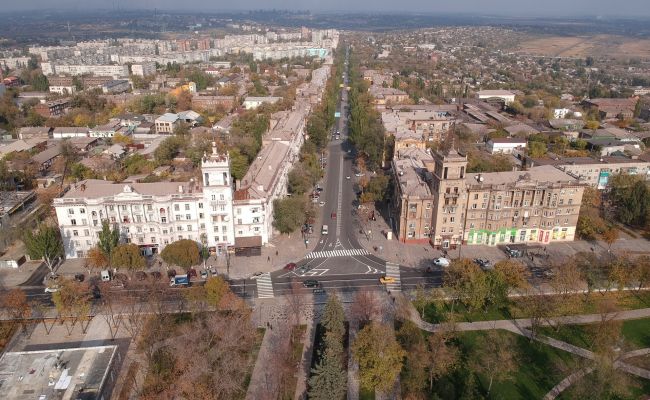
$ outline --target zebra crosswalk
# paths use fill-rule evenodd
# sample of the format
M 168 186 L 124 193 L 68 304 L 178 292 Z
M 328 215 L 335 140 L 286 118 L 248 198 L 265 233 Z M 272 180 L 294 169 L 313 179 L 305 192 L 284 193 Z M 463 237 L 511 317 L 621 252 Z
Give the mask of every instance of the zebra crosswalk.
M 344 249 L 342 250 L 336 250 L 313 252 L 307 254 L 306 259 L 326 258 L 337 257 L 356 256 L 365 255 L 371 254 L 367 250 L 363 249 Z
M 401 278 L 399 266 L 400 265 L 388 262 L 386 264 L 386 271 L 385 276 L 388 278 L 393 278 L 395 282 L 386 284 L 388 290 L 395 291 L 401 291 Z
M 263 273 L 256 281 L 258 298 L 273 298 L 274 296 L 273 286 L 270 273 Z

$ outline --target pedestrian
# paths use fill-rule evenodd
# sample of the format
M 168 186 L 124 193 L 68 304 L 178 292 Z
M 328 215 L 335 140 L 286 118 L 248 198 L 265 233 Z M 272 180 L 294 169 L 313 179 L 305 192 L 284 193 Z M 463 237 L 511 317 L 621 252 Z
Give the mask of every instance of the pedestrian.
M 279 253 L 277 249 L 276 251 L 276 255 L 277 257 Z
M 269 325 L 270 330 L 274 329 L 273 328 L 271 324 L 269 324 Z
M 270 256 L 267 257 L 267 262 L 270 262 Z

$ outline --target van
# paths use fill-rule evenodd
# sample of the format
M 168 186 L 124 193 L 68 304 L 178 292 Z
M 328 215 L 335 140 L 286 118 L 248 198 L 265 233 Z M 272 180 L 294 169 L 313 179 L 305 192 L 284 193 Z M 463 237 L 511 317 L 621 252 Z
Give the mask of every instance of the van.
M 111 280 L 111 275 L 109 270 L 102 270 L 101 273 L 101 281 L 106 282 Z
M 322 227 L 321 234 L 324 235 L 328 235 L 328 227 L 327 225 L 323 225 Z

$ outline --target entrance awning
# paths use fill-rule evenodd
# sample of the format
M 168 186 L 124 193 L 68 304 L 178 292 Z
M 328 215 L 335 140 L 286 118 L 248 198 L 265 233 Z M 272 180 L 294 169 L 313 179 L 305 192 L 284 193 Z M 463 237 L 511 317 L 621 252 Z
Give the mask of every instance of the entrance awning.
M 262 237 L 260 236 L 254 236 L 252 237 L 239 237 L 235 238 L 235 248 L 250 248 L 261 247 L 262 245 Z

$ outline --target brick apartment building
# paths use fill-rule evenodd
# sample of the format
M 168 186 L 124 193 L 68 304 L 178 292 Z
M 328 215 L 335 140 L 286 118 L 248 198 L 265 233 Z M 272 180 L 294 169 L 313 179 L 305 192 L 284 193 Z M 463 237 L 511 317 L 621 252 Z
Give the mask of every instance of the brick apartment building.
M 192 108 L 197 110 L 206 111 L 215 111 L 219 108 L 223 108 L 227 112 L 231 111 L 235 105 L 235 96 L 215 96 L 197 95 L 192 96 Z
M 34 111 L 45 118 L 57 117 L 63 115 L 70 106 L 70 98 L 63 98 L 65 99 L 60 99 L 37 104 L 33 107 Z

